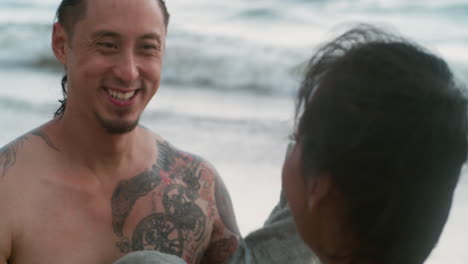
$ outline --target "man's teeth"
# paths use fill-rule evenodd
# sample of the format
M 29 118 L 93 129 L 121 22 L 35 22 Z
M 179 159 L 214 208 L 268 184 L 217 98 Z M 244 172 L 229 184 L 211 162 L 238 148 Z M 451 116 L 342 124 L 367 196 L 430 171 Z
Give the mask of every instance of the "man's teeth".
M 126 93 L 122 93 L 114 90 L 110 90 L 109 88 L 108 93 L 114 98 L 123 101 L 130 99 L 135 93 L 135 91 L 131 91 Z

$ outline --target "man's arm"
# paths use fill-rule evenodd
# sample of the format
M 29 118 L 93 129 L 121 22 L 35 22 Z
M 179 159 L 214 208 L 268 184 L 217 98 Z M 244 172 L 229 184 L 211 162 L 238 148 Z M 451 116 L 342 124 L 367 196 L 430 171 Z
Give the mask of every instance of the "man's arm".
M 216 172 L 213 168 L 211 168 L 214 178 L 214 193 L 216 208 L 215 220 L 210 243 L 202 259 L 201 263 L 227 263 L 227 262 L 237 249 L 241 235 L 239 231 L 230 197 L 226 187 L 220 176 Z
M 10 257 L 11 253 L 11 243 L 12 245 L 10 230 L 5 220 L 3 218 L 5 217 L 1 217 L 0 220 L 0 264 L 7 264 L 7 262 Z
M 20 227 L 15 218 L 16 207 L 15 202 L 18 202 L 13 198 L 16 190 L 18 189 L 10 187 L 17 185 L 13 183 L 19 174 L 18 173 L 18 169 L 25 168 L 25 163 L 17 164 L 20 160 L 22 149 L 29 141 L 39 136 L 48 146 L 57 151 L 59 151 L 53 144 L 45 133 L 40 129 L 35 129 L 19 137 L 8 144 L 0 148 L 0 264 L 5 264 L 11 261 L 12 255 L 14 252 L 13 245 L 14 247 L 15 230 L 21 230 L 16 228 Z M 33 150 L 28 146 L 29 153 Z
M 8 192 L 7 186 L 6 179 L 0 176 L 0 264 L 7 264 L 12 252 L 12 238 L 11 213 L 9 209 L 8 210 L 9 204 L 8 197 L 9 190 Z M 2 169 L 0 164 L 0 170 Z
M 0 264 L 7 264 L 12 252 L 12 240 L 11 211 L 8 209 L 12 206 L 8 198 L 12 195 L 9 192 L 9 182 L 12 176 L 9 170 L 15 165 L 17 156 L 17 150 L 19 146 L 25 140 L 25 136 L 23 136 L 1 148 L 0 149 Z

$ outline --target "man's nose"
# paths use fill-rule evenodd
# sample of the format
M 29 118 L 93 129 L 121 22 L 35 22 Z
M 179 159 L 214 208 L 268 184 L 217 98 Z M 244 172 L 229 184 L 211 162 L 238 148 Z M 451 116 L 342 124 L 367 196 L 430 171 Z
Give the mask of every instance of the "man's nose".
M 114 68 L 114 72 L 115 76 L 123 82 L 123 83 L 130 84 L 137 80 L 139 77 L 139 66 L 133 53 L 134 52 L 127 51 L 129 52 L 122 53 Z

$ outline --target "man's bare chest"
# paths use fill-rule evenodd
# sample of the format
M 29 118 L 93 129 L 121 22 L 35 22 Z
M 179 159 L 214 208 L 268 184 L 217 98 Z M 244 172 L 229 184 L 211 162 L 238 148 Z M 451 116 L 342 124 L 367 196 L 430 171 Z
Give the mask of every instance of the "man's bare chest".
M 116 239 L 111 226 L 111 212 L 103 199 L 87 197 L 68 190 L 68 195 L 63 195 L 58 191 L 53 191 L 49 189 L 50 193 L 46 195 L 37 192 L 35 196 L 24 197 L 23 206 L 16 211 L 18 215 L 18 223 L 15 227 L 15 232 L 12 255 L 9 263 L 77 263 L 84 261 L 91 263 L 110 263 L 122 255 L 115 246 Z
M 129 252 L 146 249 L 156 250 L 189 259 L 199 257 L 206 247 L 210 239 L 212 224 L 210 216 L 213 204 L 208 197 L 203 197 L 199 181 L 188 184 L 182 180 L 168 177 L 159 179 L 146 172 L 117 183 L 111 193 L 95 193 L 83 192 L 78 188 L 62 188 L 58 186 L 44 188 L 33 196 L 26 196 L 21 218 L 22 227 L 17 238 L 14 263 L 36 263 L 27 259 L 34 255 L 37 263 L 81 263 L 85 261 L 89 263 L 110 263 Z

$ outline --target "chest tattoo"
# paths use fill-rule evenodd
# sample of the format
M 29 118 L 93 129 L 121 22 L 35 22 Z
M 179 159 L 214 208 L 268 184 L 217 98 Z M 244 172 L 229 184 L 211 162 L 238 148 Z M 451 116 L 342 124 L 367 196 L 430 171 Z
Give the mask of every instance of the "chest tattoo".
M 156 250 L 166 253 L 181 256 L 187 248 L 188 244 L 200 242 L 205 238 L 206 216 L 196 201 L 201 198 L 198 193 L 202 187 L 200 183 L 200 178 L 203 172 L 200 159 L 189 154 L 178 151 L 165 142 L 157 142 L 159 153 L 157 162 L 148 170 L 130 179 L 122 181 L 117 185 L 111 200 L 113 229 L 119 240 L 116 244 L 122 253 L 146 249 Z M 152 199 L 160 199 L 152 202 L 162 204 L 162 209 L 158 211 L 154 210 L 139 221 L 130 237 L 124 235 L 124 225 L 136 202 L 153 192 Z M 155 189 L 159 195 L 154 195 Z

